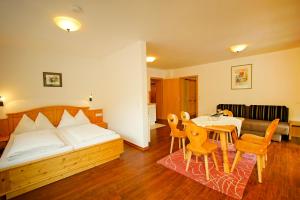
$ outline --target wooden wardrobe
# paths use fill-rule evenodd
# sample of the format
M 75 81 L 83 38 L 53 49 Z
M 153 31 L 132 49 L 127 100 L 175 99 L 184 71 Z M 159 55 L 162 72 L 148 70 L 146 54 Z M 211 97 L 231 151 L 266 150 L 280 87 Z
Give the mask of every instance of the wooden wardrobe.
M 198 110 L 197 101 L 198 103 L 197 96 L 198 92 L 197 91 L 198 86 L 197 85 L 197 77 L 182 77 L 184 78 L 163 79 L 163 88 L 162 119 L 167 119 L 167 117 L 169 113 L 173 113 L 177 115 L 180 119 L 180 112 L 184 110 L 188 112 L 193 116 L 197 116 L 197 108 Z

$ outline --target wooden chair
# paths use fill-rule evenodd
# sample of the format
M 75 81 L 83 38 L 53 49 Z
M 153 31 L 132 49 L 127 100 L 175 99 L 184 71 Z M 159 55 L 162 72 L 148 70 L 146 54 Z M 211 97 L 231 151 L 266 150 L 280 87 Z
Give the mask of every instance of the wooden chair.
M 209 180 L 208 158 L 208 154 L 212 154 L 213 161 L 215 165 L 217 170 L 219 170 L 217 163 L 216 157 L 214 152 L 217 148 L 217 145 L 213 143 L 209 142 L 206 129 L 202 127 L 197 126 L 194 124 L 190 123 L 187 125 L 187 129 L 186 131 L 188 138 L 190 142 L 187 146 L 187 159 L 186 171 L 188 171 L 189 166 L 192 154 L 193 155 L 197 156 L 204 155 L 205 167 L 206 175 L 206 179 Z
M 181 141 L 182 143 L 184 157 L 185 159 L 185 143 L 186 133 L 185 131 L 181 131 L 177 128 L 178 122 L 178 117 L 174 114 L 169 114 L 168 117 L 168 123 L 170 127 L 171 131 L 170 136 L 172 137 L 171 141 L 170 154 L 172 153 L 174 141 L 174 138 L 178 138 L 179 142 L 179 150 L 181 147 Z
M 278 125 L 280 119 L 276 119 L 272 121 L 272 122 L 269 126 L 266 131 L 265 137 L 262 140 L 257 138 L 253 140 L 253 137 L 250 141 L 250 139 L 245 140 L 245 136 L 243 141 L 243 139 L 238 140 L 235 144 L 237 151 L 231 170 L 231 172 L 233 172 L 236 165 L 239 160 L 242 153 L 245 152 L 256 154 L 257 160 L 257 161 L 258 182 L 262 184 L 262 169 L 265 168 L 266 164 L 266 160 L 265 158 L 267 154 L 267 148 L 271 141 L 273 135 Z
M 233 117 L 233 113 L 230 111 L 226 109 L 224 111 L 223 109 L 223 114 L 224 116 Z
M 241 140 L 246 141 L 257 144 L 262 144 L 266 142 L 267 138 L 268 137 L 269 137 L 270 132 L 272 128 L 272 123 L 276 123 L 275 124 L 277 123 L 273 121 L 268 127 L 267 129 L 264 137 L 255 135 L 253 134 L 244 133 L 241 137 Z M 265 161 L 267 161 L 267 152 L 265 156 Z M 278 126 L 279 120 L 278 121 L 278 122 L 276 126 Z M 270 145 L 271 141 L 271 139 L 269 143 Z M 276 130 L 275 128 L 274 132 Z M 272 137 L 271 138 L 272 140 Z
M 223 109 L 223 114 L 224 116 L 233 117 L 233 113 L 230 111 L 226 109 L 224 111 Z M 213 139 L 218 141 L 220 136 L 219 133 L 215 132 L 213 135 Z M 228 137 L 229 143 L 233 143 L 232 136 L 229 132 L 228 134 Z
M 190 116 L 188 112 L 182 111 L 181 114 L 181 119 L 183 123 L 182 123 L 184 127 L 184 130 L 186 130 L 186 121 L 187 123 L 190 119 Z

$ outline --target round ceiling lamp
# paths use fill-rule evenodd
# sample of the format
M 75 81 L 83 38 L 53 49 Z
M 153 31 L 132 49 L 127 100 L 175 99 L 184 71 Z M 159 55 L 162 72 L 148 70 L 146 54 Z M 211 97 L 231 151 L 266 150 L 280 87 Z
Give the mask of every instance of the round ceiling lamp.
M 150 56 L 149 55 L 146 59 L 147 62 L 151 62 L 150 63 L 155 61 L 156 59 L 156 57 Z
M 59 17 L 55 17 L 54 20 L 55 24 L 62 29 L 68 32 L 76 31 L 80 29 L 81 25 L 81 23 L 77 20 L 73 18 L 69 17 L 61 16 L 57 16 Z
M 246 44 L 238 44 L 240 45 L 235 45 L 230 47 L 230 50 L 234 53 L 238 53 L 246 49 L 248 45 Z

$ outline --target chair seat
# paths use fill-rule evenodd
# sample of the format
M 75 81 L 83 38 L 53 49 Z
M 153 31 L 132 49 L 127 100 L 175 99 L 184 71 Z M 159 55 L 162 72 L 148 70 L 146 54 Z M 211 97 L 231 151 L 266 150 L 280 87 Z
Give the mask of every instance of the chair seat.
M 257 144 L 264 144 L 265 142 L 265 138 L 263 137 L 251 134 L 243 134 L 241 137 L 241 139 L 245 141 L 250 142 Z
M 181 138 L 183 138 L 187 137 L 186 133 L 187 132 L 183 131 L 177 130 L 179 131 L 172 131 L 170 135 L 174 137 Z
M 195 147 L 190 144 L 187 145 L 187 149 L 193 152 L 193 153 L 204 154 L 209 154 L 217 149 L 217 144 L 206 141 L 201 147 Z
M 260 155 L 264 155 L 266 153 L 267 149 L 267 145 L 263 144 L 264 145 L 260 144 L 255 144 L 247 141 L 239 140 L 235 143 L 235 145 L 237 150 L 243 152 L 247 152 Z

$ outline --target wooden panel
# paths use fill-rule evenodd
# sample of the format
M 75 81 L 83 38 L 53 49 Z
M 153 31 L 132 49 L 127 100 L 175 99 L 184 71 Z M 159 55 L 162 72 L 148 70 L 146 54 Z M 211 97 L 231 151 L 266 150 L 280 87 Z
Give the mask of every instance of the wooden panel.
M 196 76 L 190 76 L 192 77 L 187 77 L 181 78 L 181 90 L 182 88 L 181 97 L 181 110 L 184 111 L 188 112 L 192 118 L 196 117 L 197 116 L 198 108 L 198 77 Z
M 9 134 L 9 126 L 8 119 L 0 119 L 0 136 L 10 135 Z
M 174 113 L 175 114 L 179 117 L 180 116 L 181 108 L 180 110 L 181 100 L 181 88 L 180 79 L 178 78 L 176 79 L 164 79 L 163 82 L 163 118 L 166 119 L 167 119 L 167 115 L 170 113 Z
M 123 139 L 116 139 L 118 140 L 111 141 L 101 144 L 95 145 L 91 147 L 86 148 L 74 151 L 64 154 L 43 159 L 22 165 L 15 167 L 10 168 L 0 171 L 1 184 L 0 189 L 0 196 L 7 194 L 7 198 L 11 198 L 15 196 L 37 188 L 80 172 L 93 167 L 109 161 L 118 157 L 123 151 Z

